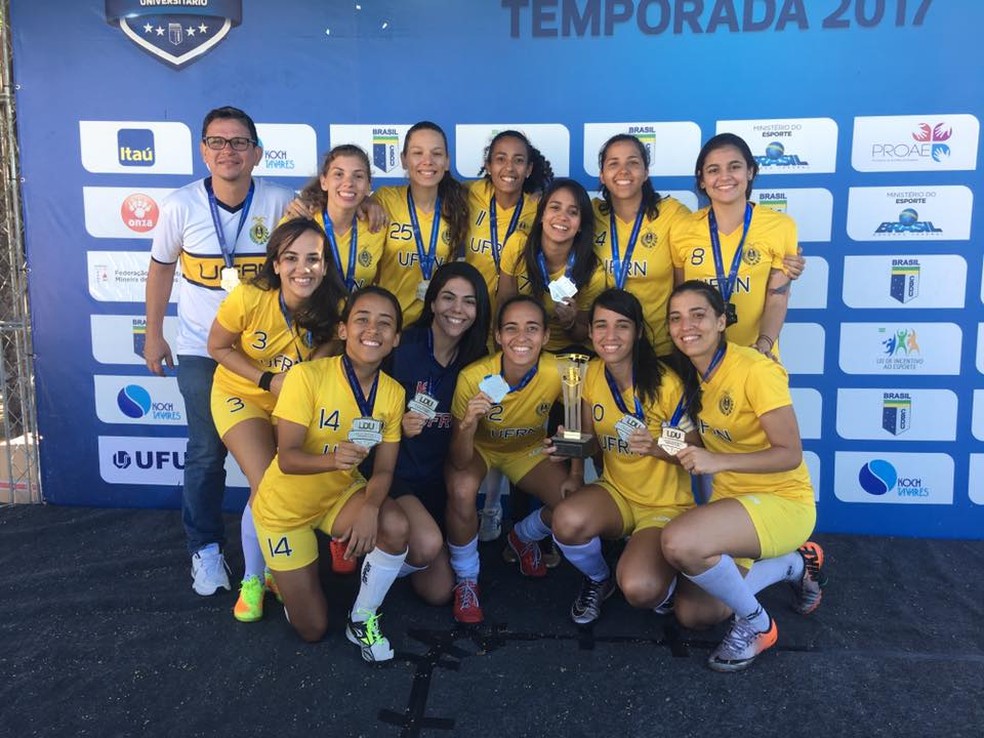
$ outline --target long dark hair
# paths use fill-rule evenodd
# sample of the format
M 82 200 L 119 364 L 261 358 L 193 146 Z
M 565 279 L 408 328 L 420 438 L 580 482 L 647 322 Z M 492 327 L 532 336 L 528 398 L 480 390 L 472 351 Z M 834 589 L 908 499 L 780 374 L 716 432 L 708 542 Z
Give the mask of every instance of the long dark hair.
M 616 134 L 607 140 L 599 152 L 599 171 L 603 171 L 605 159 L 610 147 L 616 143 L 625 142 L 631 143 L 636 147 L 644 165 L 647 175 L 642 187 L 642 197 L 641 208 L 650 220 L 655 220 L 659 215 L 659 204 L 663 198 L 654 189 L 651 179 L 648 175 L 651 159 L 648 149 L 637 137 L 629 134 Z M 600 192 L 605 204 L 601 209 L 604 214 L 610 213 L 612 206 L 612 198 L 610 192 L 603 182 L 600 182 Z
M 469 210 L 467 198 L 467 190 L 450 174 L 450 167 L 444 174 L 438 185 L 438 195 L 442 201 L 441 216 L 448 224 L 453 258 L 463 257 L 468 237 L 469 225 Z M 430 121 L 420 121 L 411 126 L 404 139 L 402 154 L 406 156 L 410 139 L 415 132 L 423 130 L 432 130 L 441 135 L 450 163 L 450 151 L 446 134 L 440 126 Z
M 316 234 L 321 241 L 324 272 L 323 280 L 314 291 L 292 315 L 295 325 L 302 331 L 309 332 L 314 346 L 319 346 L 330 341 L 334 336 L 339 318 L 338 307 L 345 298 L 347 291 L 341 281 L 329 250 L 328 240 L 324 230 L 316 221 L 306 218 L 298 218 L 285 222 L 274 229 L 268 240 L 265 260 L 257 276 L 251 282 L 262 290 L 281 290 L 281 280 L 274 267 L 282 252 L 304 233 L 310 231 Z
M 758 173 L 759 167 L 747 143 L 740 137 L 732 133 L 722 133 L 713 137 L 705 143 L 699 152 L 695 167 L 696 191 L 699 196 L 707 196 L 701 184 L 702 176 L 702 171 L 707 157 L 713 152 L 721 148 L 732 147 L 738 150 L 752 175 L 747 185 L 745 196 L 746 200 L 751 196 L 754 180 Z
M 688 413 L 692 419 L 697 420 L 702 407 L 701 378 L 697 370 L 689 358 L 681 352 L 674 342 L 671 355 L 667 358 L 668 362 L 681 378 L 684 384 L 684 396 L 689 398 Z M 675 287 L 672 291 L 667 303 L 667 316 L 674 297 L 685 292 L 694 292 L 704 296 L 715 316 L 720 317 L 726 314 L 725 302 L 718 288 L 714 286 L 699 280 L 688 280 Z M 719 347 L 726 344 L 726 333 L 722 331 L 719 338 Z
M 337 158 L 343 156 L 351 156 L 360 159 L 364 165 L 366 170 L 368 181 L 371 185 L 371 168 L 368 156 L 362 148 L 353 144 L 344 144 L 333 147 L 324 157 L 324 161 L 318 173 L 304 186 L 299 195 L 304 204 L 322 211 L 327 205 L 327 193 L 321 188 L 321 177 L 326 176 L 333 161 Z
M 598 307 L 612 311 L 632 321 L 635 327 L 636 337 L 632 352 L 632 368 L 636 393 L 645 404 L 655 403 L 658 399 L 663 370 L 662 365 L 658 360 L 649 336 L 649 332 L 644 319 L 642 307 L 638 299 L 627 291 L 615 288 L 609 288 L 602 292 L 593 303 L 591 310 L 591 324 Z
M 443 288 L 451 279 L 458 278 L 464 279 L 473 287 L 475 294 L 476 316 L 474 322 L 461 338 L 458 344 L 454 362 L 462 366 L 469 364 L 487 354 L 487 342 L 491 319 L 491 305 L 487 287 L 483 277 L 475 267 L 464 262 L 455 261 L 443 264 L 434 272 L 425 296 L 423 310 L 415 325 L 431 326 L 434 316 L 432 306 Z
M 574 180 L 567 178 L 557 178 L 550 183 L 542 194 L 538 204 L 535 217 L 522 253 L 531 287 L 531 293 L 539 299 L 547 287 L 537 259 L 542 250 L 543 216 L 547 204 L 553 194 L 562 189 L 566 189 L 573 194 L 580 210 L 581 223 L 571 247 L 574 254 L 572 279 L 579 290 L 586 286 L 598 265 L 598 260 L 594 250 L 594 219 L 591 201 L 584 187 Z
M 522 191 L 528 194 L 541 192 L 552 180 L 554 176 L 550 163 L 543 155 L 529 140 L 524 134 L 516 130 L 508 129 L 496 134 L 484 151 L 483 166 L 479 172 L 478 176 L 491 180 L 488 171 L 496 145 L 501 140 L 505 138 L 513 138 L 520 141 L 526 148 L 528 162 L 533 165 L 530 174 L 524 181 Z

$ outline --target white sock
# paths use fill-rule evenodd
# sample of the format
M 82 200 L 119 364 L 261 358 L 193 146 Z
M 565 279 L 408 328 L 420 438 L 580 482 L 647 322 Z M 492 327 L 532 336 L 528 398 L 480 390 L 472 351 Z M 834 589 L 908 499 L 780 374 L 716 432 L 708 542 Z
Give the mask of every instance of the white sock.
M 554 542 L 570 563 L 583 574 L 595 582 L 601 582 L 611 577 L 611 571 L 602 554 L 601 540 L 596 535 L 588 543 L 576 545 L 563 544 L 554 537 Z
M 516 524 L 513 529 L 519 539 L 524 542 L 529 542 L 538 541 L 545 538 L 551 534 L 551 530 L 543 521 L 540 514 L 542 507 L 527 516 L 521 521 Z
M 783 581 L 792 582 L 797 582 L 801 579 L 804 569 L 804 562 L 802 556 L 797 552 L 792 552 L 779 557 L 757 561 L 753 565 L 745 577 L 746 584 L 751 592 L 756 593 L 775 583 Z
M 448 543 L 451 565 L 458 580 L 468 579 L 477 581 L 480 568 L 480 561 L 478 551 L 478 536 L 476 535 L 472 540 L 461 546 Z
M 733 559 L 728 554 L 722 554 L 718 563 L 701 574 L 685 576 L 710 594 L 723 602 L 734 611 L 737 616 L 746 620 L 757 630 L 761 632 L 768 630 L 770 623 L 770 619 L 746 583 Z
M 241 541 L 245 566 L 244 579 L 255 575 L 263 579 L 265 568 L 265 563 L 252 516 L 251 508 L 248 503 L 244 509 L 241 521 Z
M 653 609 L 657 611 L 666 606 L 672 598 L 677 586 L 678 580 L 675 575 L 669 584 L 665 598 L 656 606 Z
M 500 500 L 501 496 L 503 475 L 498 469 L 490 469 L 487 474 L 482 484 L 485 494 L 483 510 L 489 511 L 500 507 Z
M 398 574 L 397 579 L 402 578 L 427 569 L 427 566 L 415 566 L 404 562 Z
M 406 559 L 407 551 L 395 555 L 384 552 L 377 547 L 367 554 L 363 562 L 361 574 L 361 585 L 352 609 L 352 620 L 358 622 L 365 621 L 369 615 L 377 611 L 390 588 L 396 579 Z

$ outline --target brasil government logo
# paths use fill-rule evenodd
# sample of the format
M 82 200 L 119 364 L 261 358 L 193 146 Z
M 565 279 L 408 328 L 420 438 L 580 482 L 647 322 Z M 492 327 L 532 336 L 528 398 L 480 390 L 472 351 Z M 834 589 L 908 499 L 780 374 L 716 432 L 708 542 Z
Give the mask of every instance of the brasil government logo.
M 168 64 L 179 67 L 199 58 L 223 40 L 232 27 L 241 24 L 241 0 L 106 0 L 106 19 L 111 25 L 118 26 L 127 37 L 141 48 Z

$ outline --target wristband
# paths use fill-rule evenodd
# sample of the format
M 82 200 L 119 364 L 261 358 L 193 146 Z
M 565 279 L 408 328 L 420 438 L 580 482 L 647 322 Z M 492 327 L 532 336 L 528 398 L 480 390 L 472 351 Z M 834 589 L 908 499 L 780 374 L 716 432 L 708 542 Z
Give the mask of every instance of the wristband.
M 755 342 L 756 344 L 760 341 L 763 340 L 767 341 L 769 345 L 767 350 L 771 351 L 774 346 L 775 340 L 768 336 L 764 334 L 759 334 Z
M 257 386 L 261 389 L 265 391 L 270 391 L 271 383 L 274 378 L 275 374 L 273 372 L 265 371 L 260 377 L 257 382 Z

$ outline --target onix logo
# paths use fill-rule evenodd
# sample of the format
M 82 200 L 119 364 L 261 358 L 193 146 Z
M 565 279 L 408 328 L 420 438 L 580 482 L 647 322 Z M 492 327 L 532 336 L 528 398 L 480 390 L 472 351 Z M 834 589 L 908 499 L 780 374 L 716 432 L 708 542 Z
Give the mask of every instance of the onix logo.
M 156 160 L 155 144 L 153 131 L 149 129 L 134 129 L 124 128 L 117 131 L 118 159 L 120 165 L 130 167 L 146 167 L 153 166 Z
M 140 193 L 133 193 L 125 198 L 121 207 L 121 218 L 126 226 L 137 233 L 145 233 L 156 227 L 159 217 L 159 208 L 156 202 L 150 196 Z
M 950 157 L 951 153 L 950 147 L 943 142 L 948 141 L 952 135 L 952 127 L 945 127 L 945 123 L 937 123 L 934 127 L 927 123 L 922 123 L 917 127 L 917 131 L 912 134 L 912 139 L 920 143 L 927 143 L 931 144 L 931 149 L 930 154 L 932 159 L 937 162 L 941 162 Z

